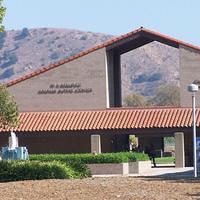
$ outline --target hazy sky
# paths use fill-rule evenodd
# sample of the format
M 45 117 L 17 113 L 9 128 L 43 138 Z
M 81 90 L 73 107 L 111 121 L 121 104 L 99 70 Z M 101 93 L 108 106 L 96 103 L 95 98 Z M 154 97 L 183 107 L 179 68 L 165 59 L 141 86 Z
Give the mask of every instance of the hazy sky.
M 25 27 L 29 28 L 44 27 L 69 28 L 95 32 L 109 33 L 110 34 L 118 35 L 126 33 L 142 26 L 168 35 L 200 46 L 200 0 L 4 0 L 4 5 L 8 8 L 4 22 L 5 27 L 7 30 L 14 29 L 21 29 Z

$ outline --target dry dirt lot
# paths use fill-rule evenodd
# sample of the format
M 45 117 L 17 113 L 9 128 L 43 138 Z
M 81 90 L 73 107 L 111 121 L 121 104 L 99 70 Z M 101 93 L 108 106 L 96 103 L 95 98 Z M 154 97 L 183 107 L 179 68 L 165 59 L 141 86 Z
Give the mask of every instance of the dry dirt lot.
M 52 200 L 110 200 L 116 199 L 123 200 L 132 200 L 130 199 L 143 200 L 162 200 L 166 199 L 169 200 L 176 199 L 181 200 L 188 199 L 200 199 L 200 179 L 196 180 L 188 179 L 170 180 L 166 180 L 159 178 L 147 178 L 125 177 L 116 177 L 112 178 L 90 178 L 79 180 L 52 180 L 30 181 L 25 181 L 4 183 L 0 183 L 0 199 L 3 200 L 47 200 L 45 199 Z

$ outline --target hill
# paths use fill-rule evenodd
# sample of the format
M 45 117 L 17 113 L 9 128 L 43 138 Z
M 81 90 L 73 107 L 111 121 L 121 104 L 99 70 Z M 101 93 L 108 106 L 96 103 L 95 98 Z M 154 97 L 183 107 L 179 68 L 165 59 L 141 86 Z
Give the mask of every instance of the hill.
M 49 64 L 76 54 L 84 50 L 108 40 L 114 36 L 106 34 L 87 32 L 77 30 L 65 29 L 45 28 L 31 29 L 23 28 L 25 29 L 7 31 L 0 34 L 0 82 L 7 82 L 11 80 L 24 75 L 39 68 L 50 65 Z M 150 96 L 154 95 L 156 89 L 159 85 L 168 84 L 172 84 L 179 85 L 178 60 L 178 50 L 168 46 L 155 42 L 149 44 L 127 53 L 121 56 L 123 94 L 124 96 L 134 91 L 142 94 L 146 96 Z

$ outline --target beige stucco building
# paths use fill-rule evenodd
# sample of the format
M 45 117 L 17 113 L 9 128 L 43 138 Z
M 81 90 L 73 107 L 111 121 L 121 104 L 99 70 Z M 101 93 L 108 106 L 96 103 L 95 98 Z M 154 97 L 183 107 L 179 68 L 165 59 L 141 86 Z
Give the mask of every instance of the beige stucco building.
M 121 106 L 121 70 L 120 55 L 154 41 L 157 41 L 162 43 L 179 49 L 180 88 L 181 96 L 181 106 L 191 106 L 191 99 L 187 91 L 187 85 L 199 79 L 200 67 L 200 48 L 152 31 L 142 28 L 141 28 L 134 31 L 111 40 L 100 45 L 80 53 L 67 59 L 54 64 L 42 69 L 40 69 L 30 74 L 8 83 L 8 87 L 11 93 L 14 95 L 19 106 L 20 111 L 54 111 L 86 109 L 93 109 L 115 107 Z

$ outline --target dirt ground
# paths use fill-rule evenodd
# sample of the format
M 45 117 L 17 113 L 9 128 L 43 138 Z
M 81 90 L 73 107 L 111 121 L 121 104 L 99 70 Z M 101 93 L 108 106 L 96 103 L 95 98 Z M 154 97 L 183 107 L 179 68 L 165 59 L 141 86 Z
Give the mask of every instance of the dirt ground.
M 93 200 L 111 200 L 115 199 L 124 200 L 130 200 L 134 199 L 139 200 L 161 200 L 168 199 L 166 200 L 179 199 L 183 200 L 186 199 L 200 199 L 200 179 L 196 180 L 190 179 L 166 180 L 159 178 L 154 178 L 118 177 L 111 178 L 90 178 L 79 180 L 52 180 L 30 181 L 24 181 L 4 183 L 0 183 L 0 199 L 3 200 L 47 200 Z

